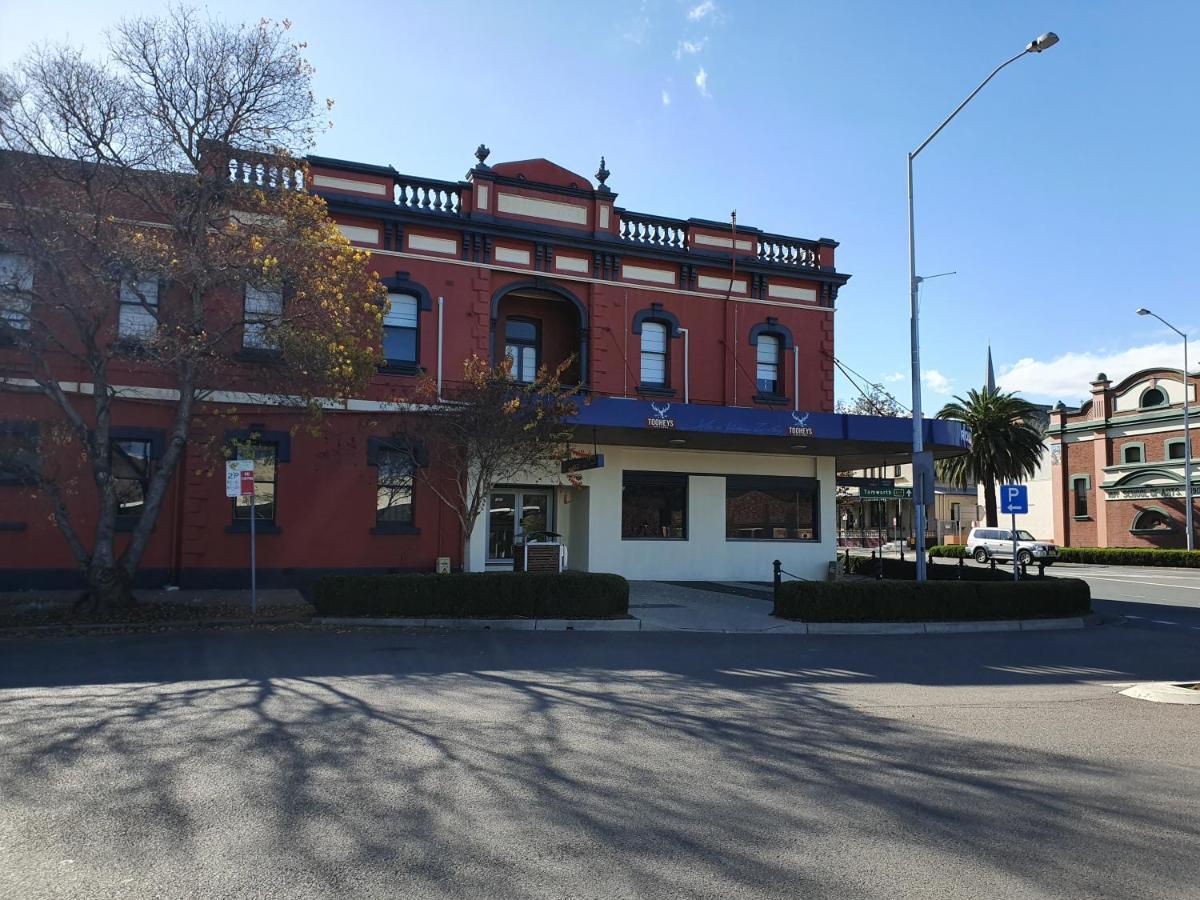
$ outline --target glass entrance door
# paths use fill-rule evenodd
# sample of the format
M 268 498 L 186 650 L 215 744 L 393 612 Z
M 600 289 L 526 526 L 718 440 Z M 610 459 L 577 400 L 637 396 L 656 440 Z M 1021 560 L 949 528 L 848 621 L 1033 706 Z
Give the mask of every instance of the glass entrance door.
M 523 542 L 528 535 L 549 530 L 551 526 L 553 492 L 549 489 L 499 489 L 491 492 L 488 516 L 488 559 L 491 563 L 512 561 L 514 544 Z

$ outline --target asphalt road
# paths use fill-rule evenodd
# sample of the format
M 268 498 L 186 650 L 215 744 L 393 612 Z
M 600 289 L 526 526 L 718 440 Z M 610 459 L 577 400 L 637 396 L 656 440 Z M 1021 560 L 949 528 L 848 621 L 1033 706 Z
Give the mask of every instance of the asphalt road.
M 603 898 L 1195 897 L 1200 878 L 1200 771 L 1195 758 L 1200 708 L 1134 701 L 1116 693 L 1124 682 L 1200 678 L 1200 633 L 1111 625 L 1082 631 L 870 638 L 646 633 L 433 633 L 291 629 L 0 641 L 0 896 L 24 898 L 260 897 Z

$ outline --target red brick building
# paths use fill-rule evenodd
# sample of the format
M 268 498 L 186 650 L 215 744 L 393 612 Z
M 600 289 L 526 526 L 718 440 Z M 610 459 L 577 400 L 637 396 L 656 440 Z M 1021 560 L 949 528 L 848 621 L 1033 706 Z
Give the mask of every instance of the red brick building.
M 1159 368 L 1138 371 L 1115 385 L 1102 372 L 1091 385 L 1092 399 L 1075 410 L 1060 404 L 1051 411 L 1048 437 L 1053 473 L 1055 540 L 1066 547 L 1186 547 L 1183 408 L 1185 384 L 1194 413 L 1199 379 L 1195 374 L 1185 380 L 1179 369 Z M 1193 462 L 1193 495 L 1200 494 L 1195 461 L 1200 449 L 1200 430 L 1193 419 L 1190 451 Z M 1200 514 L 1200 505 L 1194 502 L 1193 515 Z
M 740 223 L 639 214 L 618 205 L 602 160 L 597 183 L 541 158 L 489 166 L 482 147 L 476 164 L 461 182 L 412 177 L 387 167 L 310 156 L 309 189 L 322 195 L 347 238 L 368 251 L 391 296 L 382 339 L 386 361 L 364 396 L 328 413 L 325 431 L 316 436 L 292 429 L 296 415 L 255 393 L 252 361 L 229 388 L 206 394 L 190 447 L 152 536 L 142 572 L 143 583 L 242 584 L 248 557 L 246 503 L 225 498 L 223 478 L 204 445 L 257 436 L 260 583 L 286 583 L 324 571 L 432 571 L 439 557 L 463 567 L 462 540 L 454 514 L 390 454 L 396 435 L 420 437 L 420 416 L 391 403 L 423 374 L 453 380 L 469 355 L 513 359 L 516 379 L 574 356 L 572 376 L 589 402 L 580 406 L 576 436 L 604 456 L 603 466 L 582 473 L 582 487 L 538 474 L 493 487 L 490 505 L 471 536 L 468 569 L 512 567 L 513 543 L 535 531 L 560 533 L 572 568 L 620 572 L 634 578 L 767 578 L 772 558 L 805 577 L 821 577 L 836 551 L 834 469 L 902 458 L 911 438 L 910 422 L 833 413 L 834 302 L 849 276 L 835 268 L 836 241 L 775 235 Z M 0 477 L 0 587 L 77 583 L 76 566 L 41 501 Z M 113 376 L 124 379 L 113 438 L 132 509 L 137 505 L 138 480 L 160 453 L 169 416 L 156 401 L 155 375 L 132 365 Z M 50 408 L 39 398 L 0 390 L 0 441 L 18 441 L 45 422 Z M 955 423 L 928 422 L 926 441 L 940 454 L 957 452 L 967 438 Z M 66 358 L 57 363 L 65 389 L 87 397 L 89 374 Z M 272 298 L 249 289 L 228 302 L 269 309 Z M 0 263 L 18 278 L 37 278 L 0 246 Z M 205 411 L 237 409 L 238 426 L 214 425 Z M 233 178 L 262 178 L 250 159 L 232 163 Z M 0 375 L 19 382 L 21 374 L 0 348 Z M 114 296 L 113 338 L 128 325 Z M 256 336 L 248 330 L 242 341 L 251 350 Z

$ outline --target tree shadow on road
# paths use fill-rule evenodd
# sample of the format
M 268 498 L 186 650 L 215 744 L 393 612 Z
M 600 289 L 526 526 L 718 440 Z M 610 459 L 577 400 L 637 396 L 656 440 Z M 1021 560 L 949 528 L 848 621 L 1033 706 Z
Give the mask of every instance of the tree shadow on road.
M 1187 896 L 1195 884 L 1196 817 L 1179 770 L 1139 771 L 1120 762 L 984 739 L 848 705 L 837 686 L 876 680 L 871 664 L 839 667 L 806 650 L 767 663 L 714 642 L 689 664 L 657 665 L 625 643 L 600 666 L 589 643 L 532 667 L 533 636 L 484 643 L 453 639 L 412 661 L 420 636 L 380 635 L 346 644 L 366 662 L 260 656 L 235 665 L 225 645 L 176 659 L 176 674 L 138 683 L 92 683 L 69 690 L 24 688 L 0 692 L 0 844 L 6 848 L 0 891 L 15 872 L 49 895 L 140 896 L 189 880 L 171 895 L 395 896 L 530 897 L 929 896 L 956 887 L 965 897 L 1002 894 Z M 59 860 L 70 858 L 77 883 L 64 880 Z M 1028 676 L 996 670 L 997 682 Z

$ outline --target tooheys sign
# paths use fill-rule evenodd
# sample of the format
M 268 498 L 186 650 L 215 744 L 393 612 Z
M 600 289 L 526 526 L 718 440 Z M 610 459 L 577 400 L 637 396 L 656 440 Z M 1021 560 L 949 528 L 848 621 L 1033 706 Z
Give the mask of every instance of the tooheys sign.
M 802 415 L 798 412 L 791 412 L 793 423 L 788 426 L 787 430 L 788 436 L 805 437 L 810 437 L 814 435 L 814 430 L 806 425 L 811 414 L 806 412 Z
M 646 418 L 646 426 L 650 428 L 661 429 L 676 429 L 676 424 L 675 419 L 668 416 L 671 407 L 670 403 L 662 405 L 651 403 L 651 408 L 655 414 Z

